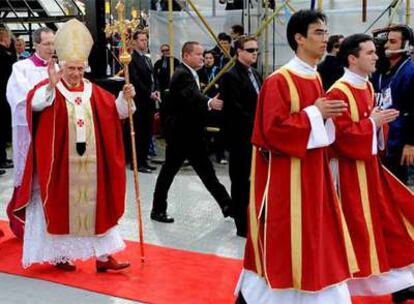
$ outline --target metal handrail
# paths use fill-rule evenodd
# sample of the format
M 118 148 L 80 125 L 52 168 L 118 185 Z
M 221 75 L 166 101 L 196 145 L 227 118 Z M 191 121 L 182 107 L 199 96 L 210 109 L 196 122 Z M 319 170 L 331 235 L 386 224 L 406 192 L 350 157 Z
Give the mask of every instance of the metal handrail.
M 78 12 L 78 14 L 83 16 L 84 14 L 81 10 L 79 6 L 77 4 L 75 0 L 71 0 L 71 1 L 76 8 Z
M 19 17 L 16 11 L 13 6 L 10 2 L 9 0 L 6 0 L 6 4 L 7 3 L 9 7 L 13 12 L 16 17 L 16 18 L 20 18 Z M 27 27 L 22 23 L 21 24 L 26 31 L 28 31 Z
M 29 13 L 29 18 L 31 14 L 33 17 L 36 17 L 35 13 L 31 8 L 29 4 L 28 4 L 26 0 L 23 0 L 23 2 L 27 8 Z M 42 24 L 38 23 L 39 26 L 42 26 L 40 25 Z M 39 15 L 38 13 L 37 16 Z

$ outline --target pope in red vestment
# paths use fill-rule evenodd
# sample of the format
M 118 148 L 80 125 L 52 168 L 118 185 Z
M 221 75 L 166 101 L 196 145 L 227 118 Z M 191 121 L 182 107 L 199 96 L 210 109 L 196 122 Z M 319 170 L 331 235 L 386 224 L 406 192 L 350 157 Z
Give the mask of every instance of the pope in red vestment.
M 69 225 L 69 147 L 68 117 L 65 98 L 60 91 L 56 89 L 56 96 L 54 102 L 42 112 L 32 112 L 32 99 L 35 92 L 48 84 L 48 79 L 40 83 L 28 94 L 27 107 L 27 114 L 29 126 L 33 139 L 30 145 L 22 185 L 18 189 L 15 199 L 14 214 L 24 222 L 25 208 L 30 201 L 33 185 L 33 172 L 35 164 L 37 173 L 47 226 L 47 231 L 51 234 L 63 235 L 70 234 Z M 96 219 L 94 231 L 95 235 L 103 234 L 117 224 L 124 211 L 126 182 L 122 135 L 122 130 L 115 104 L 115 98 L 110 94 L 98 86 L 92 84 L 91 106 L 95 129 L 97 172 L 96 181 L 97 185 L 96 202 Z M 82 92 L 84 88 L 83 84 L 72 91 Z
M 128 267 L 130 263 L 119 263 L 110 255 L 126 247 L 117 226 L 118 222 L 124 211 L 126 182 L 121 120 L 128 117 L 128 113 L 135 110 L 134 105 L 128 106 L 128 101 L 135 95 L 134 88 L 130 85 L 125 86 L 117 99 L 106 91 L 83 78 L 86 61 L 93 43 L 92 37 L 86 27 L 79 21 L 72 19 L 61 27 L 55 37 L 55 48 L 60 61 L 61 70 L 57 71 L 53 60 L 48 63 L 48 78 L 35 86 L 27 96 L 27 117 L 31 138 L 22 183 L 15 192 L 13 200 L 13 215 L 25 224 L 23 250 L 23 266 L 27 267 L 34 263 L 51 263 L 64 270 L 73 271 L 75 267 L 71 262 L 77 259 L 97 258 L 96 265 L 97 271 L 118 270 Z

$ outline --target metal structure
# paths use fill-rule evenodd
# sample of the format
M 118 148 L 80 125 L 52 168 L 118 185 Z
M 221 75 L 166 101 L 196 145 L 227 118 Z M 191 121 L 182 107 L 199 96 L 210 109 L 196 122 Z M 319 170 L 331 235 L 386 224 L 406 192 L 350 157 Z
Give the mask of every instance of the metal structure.
M 244 0 L 244 6 L 241 12 L 243 17 L 241 22 L 245 27 L 248 34 L 252 34 L 257 35 L 262 52 L 259 57 L 258 68 L 265 77 L 275 68 L 276 51 L 275 46 L 275 32 L 277 22 L 286 24 L 289 14 L 296 12 L 295 6 L 299 3 L 298 8 L 308 8 L 322 10 L 332 13 L 335 9 L 334 1 L 329 1 L 317 0 L 309 1 L 307 7 L 302 5 L 308 1 L 280 1 L 258 0 L 254 1 L 250 0 Z M 378 22 L 386 15 L 388 19 L 388 24 L 392 23 L 403 13 L 405 17 L 405 23 L 409 26 L 411 17 L 411 9 L 410 0 L 391 0 L 384 10 L 369 26 L 366 31 L 370 30 L 372 26 L 378 26 Z M 186 0 L 186 6 L 182 5 L 182 10 L 188 13 L 189 16 L 194 19 L 194 15 L 191 14 L 189 8 L 193 11 L 198 18 L 197 25 L 203 24 L 203 30 L 207 30 L 212 40 L 219 46 L 216 35 L 209 25 L 207 20 L 196 6 L 192 0 Z M 371 11 L 368 7 L 369 0 L 364 0 L 358 7 L 352 10 L 359 14 L 362 24 L 372 20 L 373 16 Z M 171 49 L 173 50 L 174 36 L 174 31 L 173 27 L 174 21 L 174 17 L 171 6 L 169 6 L 168 20 Z M 212 85 L 219 79 L 224 72 L 232 66 L 235 60 L 231 60 L 212 83 Z M 216 8 L 215 1 L 212 0 L 212 12 L 214 17 L 216 13 Z M 257 19 L 256 33 L 253 29 Z M 272 44 L 273 46 L 272 53 L 270 50 Z M 377 4 L 370 2 L 371 6 Z M 367 17 L 370 12 L 371 16 Z M 273 42 L 271 45 L 269 41 Z
M 111 64 L 113 60 L 111 51 L 107 51 L 108 43 L 103 30 L 107 24 L 113 22 L 111 4 L 115 0 L 82 0 L 86 8 L 86 15 L 78 5 L 82 1 L 76 0 L 1 0 L 0 5 L 0 24 L 10 28 L 15 35 L 26 35 L 30 47 L 32 47 L 31 32 L 39 26 L 47 26 L 52 29 L 57 30 L 58 24 L 73 18 L 77 18 L 85 22 L 91 32 L 95 42 L 90 61 L 93 79 L 104 78 L 117 72 L 116 63 L 112 63 L 112 69 L 107 69 Z M 280 50 L 280 44 L 284 42 L 277 39 L 277 34 L 281 29 L 281 24 L 285 24 L 288 19 L 288 15 L 294 12 L 297 8 L 305 8 L 319 9 L 329 13 L 335 10 L 336 5 L 348 1 L 298 0 L 243 0 L 243 8 L 240 12 L 240 23 L 244 25 L 247 33 L 251 34 L 268 20 L 269 16 L 273 15 L 271 22 L 267 22 L 268 26 L 263 29 L 264 33 L 259 38 L 261 52 L 258 66 L 263 75 L 267 75 L 279 65 L 275 63 L 287 49 Z M 364 0 L 358 4 L 355 0 L 351 11 L 367 24 L 362 30 L 368 32 L 387 17 L 390 23 L 399 17 L 399 22 L 411 23 L 411 0 L 388 0 L 389 5 L 373 21 L 373 14 L 368 5 L 377 5 L 375 1 Z M 205 11 L 207 6 L 215 17 L 217 13 L 217 0 L 183 0 L 178 2 L 181 7 L 201 30 L 208 33 L 214 43 L 219 45 L 216 33 L 211 28 Z M 172 11 L 172 0 L 166 0 L 169 5 L 168 19 L 169 39 L 171 50 L 174 50 L 174 43 L 177 47 L 177 40 L 174 34 L 174 19 L 177 13 Z M 135 6 L 139 8 L 147 7 L 150 1 L 138 0 L 125 0 L 127 7 Z M 277 15 L 272 14 L 277 10 L 282 7 Z M 50 11 L 50 6 L 54 6 L 54 12 Z M 138 19 L 142 18 L 137 11 Z M 401 20 L 402 13 L 405 20 Z M 173 72 L 172 61 L 170 67 Z M 117 49 L 114 44 L 113 49 Z
M 2 0 L 0 3 L 0 25 L 10 28 L 13 33 L 17 36 L 28 36 L 29 44 L 30 48 L 32 48 L 31 32 L 38 27 L 46 26 L 56 31 L 58 28 L 57 24 L 64 22 L 73 18 L 77 18 L 83 21 L 84 14 L 77 4 L 75 0 L 48 0 L 48 2 L 37 0 Z M 50 12 L 46 7 L 53 8 L 53 12 Z

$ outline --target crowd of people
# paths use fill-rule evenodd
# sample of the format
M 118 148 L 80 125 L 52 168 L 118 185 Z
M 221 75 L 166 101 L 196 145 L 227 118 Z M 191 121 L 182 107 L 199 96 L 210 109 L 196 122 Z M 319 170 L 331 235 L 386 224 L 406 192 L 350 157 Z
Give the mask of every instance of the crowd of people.
M 394 304 L 414 298 L 414 203 L 414 193 L 407 187 L 409 167 L 414 163 L 414 63 L 411 57 L 414 44 L 414 32 L 406 25 L 389 26 L 371 36 L 362 34 L 328 36 L 326 15 L 316 10 L 300 10 L 291 16 L 287 25 L 287 41 L 294 54 L 291 60 L 264 80 L 256 68 L 259 52 L 257 37 L 245 35 L 242 25 L 233 26 L 230 33 L 219 33 L 219 45 L 206 51 L 198 41 L 187 41 L 182 47 L 180 59 L 171 58 L 170 45 L 161 44 L 161 58 L 153 64 L 148 53 L 148 33 L 140 29 L 132 34 L 133 47 L 129 67 L 131 84 L 125 85 L 116 98 L 83 76 L 93 41 L 87 28 L 75 19 L 67 22 L 56 34 L 44 27 L 34 31 L 35 52 L 30 56 L 16 41 L 15 49 L 10 50 L 11 34 L 6 30 L 0 30 L 0 59 L 2 63 L 0 101 L 2 119 L 0 133 L 0 174 L 14 166 L 14 192 L 8 208 L 11 229 L 23 242 L 23 265 L 48 262 L 65 271 L 76 270 L 75 260 L 95 257 L 97 272 L 126 269 L 130 263 L 116 261 L 111 254 L 125 247 L 117 225 L 125 205 L 125 158 L 122 120 L 128 116 L 128 107 L 132 107 L 137 147 L 138 172 L 151 174 L 158 168 L 148 160 L 153 144 L 153 122 L 155 113 L 159 110 L 166 147 L 165 158 L 156 181 L 150 218 L 161 223 L 173 223 L 175 218 L 167 212 L 169 188 L 184 162 L 188 161 L 216 201 L 224 217 L 234 218 L 238 236 L 247 238 L 243 268 L 237 287 L 237 303 L 351 304 L 351 295 L 379 295 L 392 293 Z M 210 156 L 212 141 L 217 162 L 228 165 L 231 188 L 229 193 L 217 177 Z M 217 83 L 211 84 L 234 55 L 235 63 Z M 13 139 L 13 161 L 6 157 L 6 143 Z

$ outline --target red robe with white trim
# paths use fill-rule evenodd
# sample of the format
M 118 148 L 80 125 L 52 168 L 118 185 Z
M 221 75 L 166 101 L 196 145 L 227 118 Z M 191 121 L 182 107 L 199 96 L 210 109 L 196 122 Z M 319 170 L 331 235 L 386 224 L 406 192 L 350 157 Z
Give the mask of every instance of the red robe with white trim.
M 40 87 L 48 84 L 48 79 L 40 83 L 29 92 L 27 100 L 27 113 L 28 123 L 32 138 L 28 153 L 22 185 L 16 189 L 10 206 L 16 219 L 24 224 L 25 208 L 31 200 L 33 181 L 33 175 L 35 171 L 38 177 L 46 221 L 47 230 L 50 234 L 63 235 L 69 234 L 69 173 L 68 146 L 69 142 L 68 121 L 67 111 L 63 95 L 57 89 L 55 99 L 52 105 L 39 112 L 32 112 L 32 99 L 36 90 Z M 124 211 L 126 179 L 122 132 L 121 124 L 116 107 L 114 96 L 96 85 L 92 85 L 92 95 L 90 101 L 93 115 L 97 160 L 97 187 L 95 232 L 96 236 L 104 233 L 117 224 Z
M 260 92 L 257 108 L 252 141 L 254 148 L 252 163 L 251 188 L 249 212 L 249 232 L 245 251 L 244 268 L 254 272 L 263 277 L 272 289 L 287 289 L 291 288 L 304 291 L 317 291 L 350 278 L 351 274 L 351 262 L 347 255 L 343 224 L 331 176 L 325 148 L 307 149 L 311 128 L 309 118 L 303 109 L 314 104 L 315 100 L 323 95 L 323 89 L 317 77 L 300 76 L 289 72 L 299 96 L 299 111 L 291 114 L 291 100 L 289 87 L 285 76 L 276 73 L 267 78 Z
M 363 87 L 357 87 L 345 82 L 340 82 L 348 88 L 355 101 L 356 107 L 350 105 L 353 101 L 349 99 L 342 89 L 334 86 L 327 95 L 328 99 L 343 100 L 348 103 L 348 112 L 334 120 L 336 128 L 336 139 L 332 147 L 332 154 L 338 161 L 339 180 L 338 191 L 345 216 L 350 232 L 360 271 L 354 275 L 364 277 L 411 265 L 414 261 L 414 243 L 412 238 L 414 234 L 414 194 L 381 165 L 377 156 L 372 154 L 373 136 L 373 126 L 369 117 L 374 105 L 373 90 L 367 85 Z M 354 120 L 351 113 L 355 109 Z

